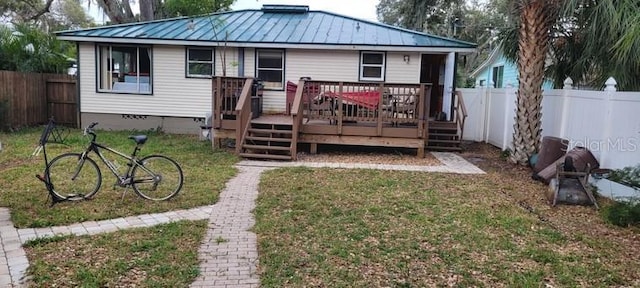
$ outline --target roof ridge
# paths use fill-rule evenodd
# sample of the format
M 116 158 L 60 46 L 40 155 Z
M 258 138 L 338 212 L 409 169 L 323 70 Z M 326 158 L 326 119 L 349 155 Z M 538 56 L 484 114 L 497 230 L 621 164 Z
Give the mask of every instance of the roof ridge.
M 60 34 L 70 32 L 74 32 L 79 30 L 86 31 L 91 31 L 95 30 L 117 28 L 148 24 L 167 22 L 175 21 L 194 18 L 203 18 L 210 17 L 216 15 L 220 15 L 229 14 L 237 12 L 250 11 L 262 11 L 257 9 L 242 9 L 240 10 L 221 11 L 205 14 L 196 15 L 190 16 L 181 16 L 169 18 L 146 21 L 113 24 L 87 28 L 67 30 L 57 31 L 56 30 L 55 34 Z
M 477 44 L 465 41 L 427 33 L 412 30 L 391 25 L 379 22 L 376 22 L 364 19 L 357 18 L 350 16 L 337 13 L 320 10 L 311 10 L 308 12 L 314 12 L 328 14 L 340 17 L 342 17 L 357 21 L 364 22 L 368 24 L 391 29 L 417 35 L 430 37 L 437 38 L 441 40 L 456 42 L 461 44 L 477 46 Z

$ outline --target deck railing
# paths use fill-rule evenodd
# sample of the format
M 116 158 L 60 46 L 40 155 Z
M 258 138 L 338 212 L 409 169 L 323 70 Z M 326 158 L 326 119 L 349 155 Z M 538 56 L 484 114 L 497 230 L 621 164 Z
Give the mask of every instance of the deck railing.
M 464 130 L 464 126 L 467 116 L 468 116 L 462 93 L 459 91 L 455 91 L 453 95 L 454 95 L 455 99 L 454 104 L 454 120 L 456 123 L 458 130 L 458 139 L 462 140 Z
M 235 108 L 236 122 L 236 153 L 240 153 L 242 150 L 242 143 L 244 143 L 244 139 L 250 126 L 250 122 L 252 117 L 251 106 L 251 99 L 250 94 L 253 83 L 253 79 L 246 79 L 243 86 L 239 99 Z
M 363 124 L 377 127 L 377 136 L 382 136 L 382 127 L 415 127 L 418 131 L 418 138 L 426 137 L 427 115 L 431 84 L 403 84 L 313 81 L 301 80 L 298 85 L 292 108 L 292 117 L 294 117 L 294 124 L 303 125 L 308 123 L 322 125 L 336 125 L 338 134 L 342 134 L 342 130 L 345 124 L 354 123 Z
M 237 106 L 244 88 L 247 86 L 248 81 L 253 81 L 249 78 L 233 77 L 214 77 L 212 83 L 212 96 L 213 94 L 212 109 L 213 113 L 212 117 L 213 121 L 213 128 L 217 129 L 222 128 L 223 120 L 235 120 L 237 116 Z M 250 92 L 251 82 L 248 87 Z

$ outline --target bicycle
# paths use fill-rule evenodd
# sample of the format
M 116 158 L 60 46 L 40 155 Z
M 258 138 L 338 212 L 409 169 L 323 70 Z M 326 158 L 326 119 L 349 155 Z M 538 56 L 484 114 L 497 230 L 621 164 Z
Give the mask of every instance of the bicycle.
M 183 173 L 179 164 L 172 159 L 163 155 L 151 155 L 138 159 L 137 154 L 148 139 L 146 135 L 128 136 L 137 143 L 130 156 L 96 142 L 97 135 L 93 129 L 99 123 L 95 122 L 85 128 L 83 135 L 90 135 L 91 139 L 86 149 L 81 153 L 66 153 L 58 156 L 46 165 L 44 176 L 38 176 L 46 185 L 52 195 L 54 203 L 66 200 L 73 201 L 91 199 L 100 189 L 102 182 L 102 173 L 99 167 L 93 159 L 89 157 L 90 152 L 94 152 L 116 178 L 115 186 L 126 188 L 132 187 L 137 195 L 145 199 L 157 201 L 169 200 L 179 193 L 183 185 Z M 112 162 L 105 158 L 102 152 L 104 150 L 128 160 L 126 174 L 119 174 L 117 162 Z

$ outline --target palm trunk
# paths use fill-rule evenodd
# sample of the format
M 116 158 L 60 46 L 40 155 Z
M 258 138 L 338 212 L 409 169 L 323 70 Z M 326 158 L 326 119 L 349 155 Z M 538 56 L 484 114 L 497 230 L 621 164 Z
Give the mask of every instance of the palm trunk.
M 514 127 L 513 142 L 514 151 L 511 155 L 511 161 L 523 165 L 527 165 L 529 157 L 539 150 L 541 135 L 541 117 L 542 86 L 544 79 L 544 67 L 545 59 L 548 49 L 550 25 L 553 11 L 546 0 L 524 0 L 521 7 L 518 46 L 518 56 L 519 88 L 517 94 L 517 109 Z

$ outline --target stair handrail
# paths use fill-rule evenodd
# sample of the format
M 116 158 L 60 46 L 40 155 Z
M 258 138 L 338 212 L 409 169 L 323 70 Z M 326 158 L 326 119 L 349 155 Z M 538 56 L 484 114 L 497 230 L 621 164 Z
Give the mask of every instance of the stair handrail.
M 290 152 L 291 150 L 291 156 L 293 161 L 297 160 L 297 144 L 298 136 L 303 120 L 303 113 L 304 115 L 303 107 L 303 103 L 302 98 L 304 93 L 303 92 L 305 88 L 305 79 L 300 79 L 297 87 L 296 92 L 293 103 L 291 108 L 292 126 L 292 134 Z
M 254 79 L 248 78 L 245 81 L 241 94 L 235 108 L 236 120 L 236 152 L 237 154 L 241 153 L 242 147 L 242 143 L 244 143 L 247 128 L 250 123 L 252 113 L 251 112 L 251 101 L 250 94 Z
M 455 120 L 458 127 L 459 132 L 460 130 L 459 136 L 459 140 L 462 141 L 464 126 L 467 116 L 468 116 L 466 108 L 463 97 L 461 91 L 455 91 L 454 93 L 456 97 L 456 116 Z

